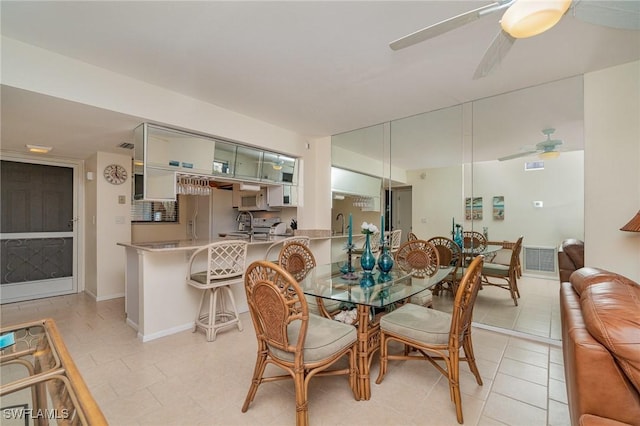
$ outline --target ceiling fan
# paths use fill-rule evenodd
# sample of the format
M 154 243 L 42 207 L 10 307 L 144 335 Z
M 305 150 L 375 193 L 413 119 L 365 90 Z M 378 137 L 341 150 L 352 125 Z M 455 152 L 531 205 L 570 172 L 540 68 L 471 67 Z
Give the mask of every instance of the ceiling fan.
M 561 154 L 556 148 L 564 143 L 563 141 L 558 139 L 551 139 L 551 135 L 556 131 L 552 128 L 548 128 L 541 131 L 546 136 L 546 140 L 540 142 L 535 145 L 535 149 L 521 152 L 499 158 L 498 161 L 504 161 L 535 154 L 538 154 L 541 159 L 551 159 L 556 158 Z
M 393 41 L 389 45 L 392 50 L 399 50 L 427 40 L 456 29 L 483 17 L 504 9 L 505 11 L 500 22 L 501 28 L 485 53 L 473 76 L 474 80 L 485 77 L 501 62 L 517 39 L 537 35 L 549 29 L 559 22 L 569 9 L 574 17 L 590 23 L 621 29 L 640 30 L 640 1 L 607 0 L 497 0 L 491 3 L 436 23 Z

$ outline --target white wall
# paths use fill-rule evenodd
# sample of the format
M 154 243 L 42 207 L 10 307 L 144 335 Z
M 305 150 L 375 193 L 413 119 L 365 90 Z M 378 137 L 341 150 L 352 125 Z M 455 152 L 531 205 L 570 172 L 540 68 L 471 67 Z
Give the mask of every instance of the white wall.
M 97 270 L 98 266 L 97 257 L 98 232 L 97 225 L 97 209 L 98 179 L 102 175 L 98 172 L 97 153 L 85 161 L 85 172 L 94 174 L 92 180 L 85 180 L 84 185 L 85 190 L 84 195 L 84 235 L 85 259 L 84 290 L 95 298 L 98 292 L 98 274 Z
M 585 264 L 612 270 L 640 282 L 640 233 L 618 231 L 640 208 L 640 60 L 585 75 L 585 257 Z
M 473 164 L 473 197 L 483 197 L 483 219 L 473 221 L 473 229 L 482 233 L 484 227 L 488 228 L 489 239 L 493 241 L 515 241 L 520 235 L 524 236 L 523 245 L 530 246 L 556 247 L 566 238 L 584 239 L 584 151 L 574 151 L 562 153 L 558 158 L 544 162 L 544 170 L 524 171 L 524 161 L 532 161 L 531 157 L 501 162 L 497 161 L 477 162 Z M 493 220 L 492 204 L 494 196 L 504 196 L 505 213 L 504 220 Z M 462 223 L 465 229 L 471 229 L 472 221 L 466 220 Z M 543 207 L 538 209 L 533 206 L 533 201 L 542 201 Z
M 130 157 L 123 155 L 98 152 L 90 157 L 85 164 L 86 171 L 93 173 L 93 180 L 85 180 L 85 212 L 84 216 L 85 230 L 84 240 L 85 246 L 85 267 L 84 286 L 86 291 L 98 300 L 102 300 L 124 296 L 124 261 L 123 248 L 115 245 L 119 242 L 130 241 L 131 229 L 130 217 L 131 203 L 131 188 L 130 181 L 132 174 Z M 118 164 L 126 168 L 129 177 L 125 183 L 120 185 L 114 185 L 107 182 L 103 176 L 103 171 L 106 166 L 112 164 Z M 124 203 L 120 203 L 120 196 L 124 196 Z

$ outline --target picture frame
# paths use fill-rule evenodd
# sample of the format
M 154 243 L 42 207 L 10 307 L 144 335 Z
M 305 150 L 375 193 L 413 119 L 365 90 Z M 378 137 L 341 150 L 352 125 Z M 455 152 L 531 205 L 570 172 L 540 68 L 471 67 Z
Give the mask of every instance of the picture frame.
M 493 219 L 496 220 L 504 220 L 504 196 L 494 196 L 492 205 L 493 211 Z
M 483 220 L 483 197 L 467 197 L 465 200 L 465 220 Z

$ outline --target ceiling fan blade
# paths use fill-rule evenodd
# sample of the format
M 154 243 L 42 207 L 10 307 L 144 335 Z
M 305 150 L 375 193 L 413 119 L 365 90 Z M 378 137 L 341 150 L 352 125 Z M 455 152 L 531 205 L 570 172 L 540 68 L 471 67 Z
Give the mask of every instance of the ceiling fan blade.
M 501 0 L 472 10 L 434 24 L 391 42 L 389 45 L 392 50 L 399 50 L 408 47 L 458 28 L 466 24 L 478 19 L 483 16 L 492 12 L 503 9 L 511 5 L 516 0 Z
M 539 152 L 538 150 L 534 150 L 534 151 L 523 152 L 502 157 L 498 158 L 498 161 L 504 161 L 526 156 L 538 153 Z
M 575 2 L 570 11 L 576 18 L 589 23 L 619 29 L 636 30 L 640 30 L 640 2 L 636 1 L 612 0 L 583 0 Z
M 497 65 L 504 59 L 516 40 L 516 39 L 504 31 L 502 29 L 496 36 L 484 55 L 473 76 L 474 80 L 487 76 L 494 68 Z

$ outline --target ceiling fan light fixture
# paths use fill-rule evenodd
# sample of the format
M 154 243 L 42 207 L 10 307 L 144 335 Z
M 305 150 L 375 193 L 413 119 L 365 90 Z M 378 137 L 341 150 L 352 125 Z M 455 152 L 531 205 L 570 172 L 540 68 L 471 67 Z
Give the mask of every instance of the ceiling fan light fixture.
M 537 35 L 549 29 L 558 23 L 571 4 L 571 0 L 517 0 L 514 4 L 509 7 L 502 17 L 501 24 L 503 30 L 515 38 L 525 38 Z
M 560 156 L 560 152 L 558 151 L 546 151 L 539 154 L 538 157 L 543 160 L 549 160 L 557 158 Z

